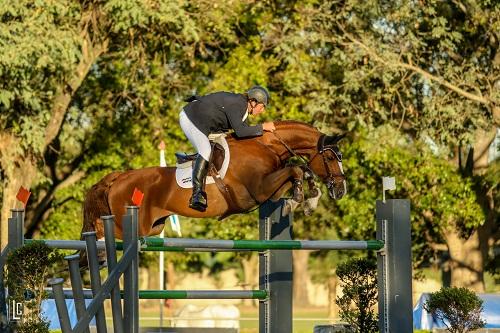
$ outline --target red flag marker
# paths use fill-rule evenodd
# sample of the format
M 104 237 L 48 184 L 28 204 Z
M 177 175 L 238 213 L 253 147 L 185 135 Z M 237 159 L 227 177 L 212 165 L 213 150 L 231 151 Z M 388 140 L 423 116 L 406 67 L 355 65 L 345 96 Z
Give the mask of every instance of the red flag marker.
M 26 207 L 27 203 L 28 200 L 31 194 L 31 192 L 23 187 L 24 186 L 21 186 L 16 196 L 16 199 L 22 202 L 24 207 Z
M 144 195 L 144 193 L 139 190 L 140 189 L 135 188 L 132 197 L 132 203 L 136 206 L 140 206 L 142 202 Z

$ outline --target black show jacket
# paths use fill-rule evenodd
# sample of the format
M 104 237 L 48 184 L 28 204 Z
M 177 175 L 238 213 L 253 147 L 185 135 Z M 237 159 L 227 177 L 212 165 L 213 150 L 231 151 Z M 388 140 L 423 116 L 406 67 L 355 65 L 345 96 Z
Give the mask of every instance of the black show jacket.
M 235 131 L 236 136 L 241 138 L 246 137 L 259 136 L 263 134 L 263 129 L 261 124 L 253 126 L 249 126 L 247 122 L 243 120 L 247 107 L 247 100 L 245 95 L 227 92 L 217 92 L 203 96 L 198 97 L 183 108 L 187 116 L 198 129 L 206 135 L 232 129 Z

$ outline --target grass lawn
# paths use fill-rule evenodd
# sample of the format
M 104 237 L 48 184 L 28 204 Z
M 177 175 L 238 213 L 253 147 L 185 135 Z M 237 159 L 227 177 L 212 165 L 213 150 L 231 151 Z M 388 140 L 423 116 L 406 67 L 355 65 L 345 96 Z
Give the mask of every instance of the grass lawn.
M 293 316 L 293 333 L 312 333 L 315 325 L 331 323 L 330 322 L 327 317 L 327 308 L 322 308 L 311 307 L 309 308 L 295 308 Z M 239 306 L 240 312 L 240 333 L 258 333 L 259 327 L 259 323 L 258 319 L 259 315 L 258 311 L 258 307 L 247 307 Z M 152 326 L 157 327 L 159 324 L 159 318 L 158 309 L 151 308 L 149 309 L 141 309 L 141 314 L 140 327 Z M 169 325 L 169 321 L 164 319 L 164 326 Z M 164 318 L 172 316 L 168 313 L 164 314 Z

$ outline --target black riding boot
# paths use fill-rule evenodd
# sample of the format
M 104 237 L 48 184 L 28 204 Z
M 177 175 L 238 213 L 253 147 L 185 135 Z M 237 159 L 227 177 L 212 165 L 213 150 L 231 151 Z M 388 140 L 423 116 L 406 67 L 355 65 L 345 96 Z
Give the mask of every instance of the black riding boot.
M 207 197 L 204 191 L 205 184 L 208 168 L 208 162 L 200 154 L 196 160 L 194 164 L 192 176 L 193 192 L 189 205 L 190 208 L 203 212 L 207 209 Z

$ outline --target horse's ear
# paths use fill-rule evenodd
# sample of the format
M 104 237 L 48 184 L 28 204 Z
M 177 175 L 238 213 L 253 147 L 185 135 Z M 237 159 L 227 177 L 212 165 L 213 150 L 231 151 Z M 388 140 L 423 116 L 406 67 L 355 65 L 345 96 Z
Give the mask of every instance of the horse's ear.
M 341 135 L 335 134 L 330 136 L 326 136 L 325 141 L 325 145 L 334 145 L 338 143 L 339 141 L 345 137 L 347 137 L 346 136 L 345 132 L 344 134 L 339 134 Z

